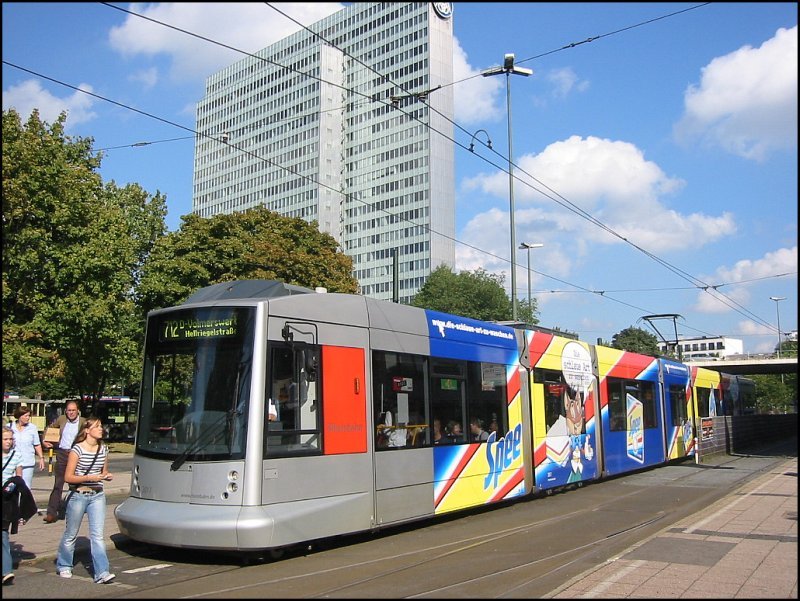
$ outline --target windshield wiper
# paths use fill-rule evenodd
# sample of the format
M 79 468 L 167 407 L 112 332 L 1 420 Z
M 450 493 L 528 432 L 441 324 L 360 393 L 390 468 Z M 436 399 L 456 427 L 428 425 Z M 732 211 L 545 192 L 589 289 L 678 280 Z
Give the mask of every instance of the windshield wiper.
M 170 467 L 170 471 L 177 471 L 186 461 L 189 455 L 193 454 L 203 449 L 212 440 L 214 435 L 218 434 L 218 428 L 224 420 L 229 420 L 241 414 L 240 410 L 233 409 L 226 412 L 216 420 L 191 444 L 173 461 Z

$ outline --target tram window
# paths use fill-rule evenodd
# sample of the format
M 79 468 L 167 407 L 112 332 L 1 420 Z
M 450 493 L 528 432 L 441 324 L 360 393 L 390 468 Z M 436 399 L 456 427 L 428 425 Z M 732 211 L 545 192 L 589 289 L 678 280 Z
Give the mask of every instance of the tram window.
M 536 384 L 542 383 L 544 390 L 544 403 L 545 427 L 547 431 L 558 421 L 560 417 L 565 416 L 564 400 L 565 386 L 562 374 L 556 371 L 550 370 L 536 369 L 534 372 L 534 380 Z
M 615 431 L 625 431 L 628 427 L 628 408 L 627 404 L 629 396 L 642 404 L 642 423 L 644 428 L 657 428 L 656 404 L 655 399 L 655 384 L 649 381 L 631 380 L 625 380 L 608 377 L 610 430 Z
M 709 406 L 710 392 L 711 392 L 709 388 L 701 388 L 699 387 L 695 389 L 696 393 L 698 413 L 700 417 L 709 417 Z
M 466 364 L 462 361 L 447 360 L 438 358 L 431 361 L 431 412 L 434 417 L 440 419 L 443 426 L 446 443 L 450 444 L 467 442 L 469 429 L 466 410 Z
M 320 399 L 319 348 L 311 345 L 282 345 L 277 343 L 271 348 L 266 396 L 275 408 L 277 415 L 275 421 L 266 421 L 265 456 L 287 456 L 319 453 L 322 449 Z M 266 407 L 265 416 L 269 415 Z
M 471 421 L 476 418 L 480 421 L 483 430 L 488 434 L 495 430 L 497 438 L 501 438 L 508 430 L 507 403 L 507 385 L 505 365 L 482 362 L 469 362 L 468 367 L 467 385 L 468 413 Z M 465 426 L 466 434 L 471 434 Z
M 685 388 L 678 385 L 670 385 L 668 391 L 672 417 L 672 422 L 673 426 L 681 426 L 687 419 Z
M 627 416 L 626 399 L 624 393 L 624 382 L 608 377 L 607 382 L 609 399 L 608 404 L 609 423 L 611 431 L 627 431 Z
M 644 428 L 657 428 L 657 421 L 655 395 L 655 383 L 648 381 L 638 381 L 639 399 L 643 405 L 643 420 Z
M 431 444 L 430 415 L 427 399 L 427 382 L 428 364 L 426 358 L 414 355 L 382 351 L 373 351 L 373 391 L 375 434 L 375 446 L 376 450 L 410 448 Z

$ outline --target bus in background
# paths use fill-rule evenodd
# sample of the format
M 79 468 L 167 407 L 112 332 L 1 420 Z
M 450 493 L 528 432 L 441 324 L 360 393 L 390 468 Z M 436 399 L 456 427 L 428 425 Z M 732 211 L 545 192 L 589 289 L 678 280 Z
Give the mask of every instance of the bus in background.
M 106 440 L 112 442 L 128 442 L 134 440 L 137 416 L 138 400 L 127 396 L 104 396 L 92 404 L 91 412 L 99 418 L 104 426 Z

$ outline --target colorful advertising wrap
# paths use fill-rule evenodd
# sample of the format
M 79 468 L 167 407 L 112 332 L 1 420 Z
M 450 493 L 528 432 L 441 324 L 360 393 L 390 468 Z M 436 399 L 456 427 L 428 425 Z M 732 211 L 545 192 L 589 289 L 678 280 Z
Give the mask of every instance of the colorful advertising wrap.
M 463 445 L 447 445 L 434 447 L 434 506 L 437 514 L 455 510 L 481 503 L 489 503 L 525 494 L 522 449 L 522 417 L 517 347 L 514 330 L 506 326 L 491 324 L 426 310 L 432 356 L 478 361 L 505 365 L 505 373 L 483 373 L 487 380 L 505 378 L 507 394 L 509 429 L 502 437 L 492 431 L 487 441 Z
M 560 374 L 560 383 L 548 385 L 546 393 L 559 404 L 559 417 L 547 428 L 543 438 L 537 436 L 534 449 L 536 486 L 541 489 L 550 488 L 592 479 L 598 476 L 598 469 L 596 453 L 596 430 L 595 409 L 596 381 L 594 376 L 591 356 L 587 345 L 564 338 L 530 332 L 531 365 Z M 535 430 L 544 429 L 544 424 L 539 424 Z M 541 411 L 534 411 L 534 415 L 541 415 Z M 548 341 L 546 348 L 541 344 Z

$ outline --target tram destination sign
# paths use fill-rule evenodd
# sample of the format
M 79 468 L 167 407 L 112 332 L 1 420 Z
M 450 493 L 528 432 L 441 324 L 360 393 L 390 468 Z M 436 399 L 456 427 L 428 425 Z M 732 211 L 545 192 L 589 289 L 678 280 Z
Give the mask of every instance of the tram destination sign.
M 236 315 L 231 315 L 225 318 L 207 319 L 183 318 L 167 319 L 163 320 L 159 329 L 159 341 L 174 341 L 228 337 L 236 336 L 238 332 Z

